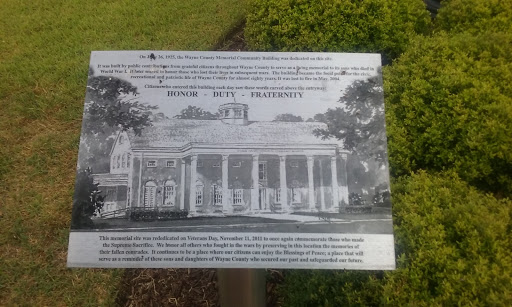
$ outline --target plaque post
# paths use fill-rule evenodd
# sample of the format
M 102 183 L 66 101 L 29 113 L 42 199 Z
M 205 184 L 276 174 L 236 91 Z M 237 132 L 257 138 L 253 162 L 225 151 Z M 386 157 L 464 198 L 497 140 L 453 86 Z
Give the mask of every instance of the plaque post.
M 266 306 L 266 286 L 265 269 L 217 269 L 218 286 L 219 290 L 220 302 L 222 307 L 237 307 L 241 306 L 250 307 L 262 307 Z

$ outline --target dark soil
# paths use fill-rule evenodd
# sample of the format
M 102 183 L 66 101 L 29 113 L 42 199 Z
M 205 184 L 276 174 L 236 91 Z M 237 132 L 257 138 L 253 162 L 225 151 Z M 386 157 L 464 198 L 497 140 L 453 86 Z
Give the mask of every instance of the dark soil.
M 230 32 L 228 34 L 224 39 L 217 44 L 214 49 L 218 51 L 248 51 L 248 49 L 244 36 L 245 22 L 244 22 Z
M 217 280 L 216 269 L 126 269 L 122 278 L 116 302 L 120 306 L 209 306 L 219 306 L 219 295 L 217 287 Z M 229 34 L 215 49 L 219 51 L 248 51 L 244 38 L 244 23 Z M 267 270 L 267 307 L 280 306 L 280 298 L 277 293 L 277 287 L 283 280 L 283 272 L 278 270 Z

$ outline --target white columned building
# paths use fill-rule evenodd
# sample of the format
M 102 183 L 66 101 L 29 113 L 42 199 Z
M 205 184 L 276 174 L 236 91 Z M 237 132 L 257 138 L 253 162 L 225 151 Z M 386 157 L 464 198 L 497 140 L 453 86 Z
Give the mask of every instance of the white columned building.
M 109 208 L 128 212 L 132 210 L 184 210 L 194 215 L 209 214 L 245 214 L 250 213 L 311 211 L 340 212 L 340 204 L 348 204 L 347 153 L 342 150 L 338 141 L 316 137 L 314 133 L 315 129 L 325 128 L 325 124 L 314 122 L 252 122 L 248 120 L 248 105 L 232 103 L 219 106 L 220 120 L 196 120 L 174 119 L 155 123 L 153 127 L 146 127 L 139 136 L 129 131 L 120 132 L 111 151 L 110 173 L 95 175 L 96 181 L 118 195 L 116 199 L 109 199 Z

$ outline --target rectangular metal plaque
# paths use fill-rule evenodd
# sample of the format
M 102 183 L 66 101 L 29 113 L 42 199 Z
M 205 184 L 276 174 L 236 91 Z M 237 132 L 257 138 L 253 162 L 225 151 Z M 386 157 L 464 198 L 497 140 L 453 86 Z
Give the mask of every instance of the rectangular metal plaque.
M 87 86 L 81 135 L 68 257 L 69 267 L 128 267 L 295 268 L 388 270 L 395 266 L 380 54 L 215 52 L 171 51 L 106 51 L 92 53 Z

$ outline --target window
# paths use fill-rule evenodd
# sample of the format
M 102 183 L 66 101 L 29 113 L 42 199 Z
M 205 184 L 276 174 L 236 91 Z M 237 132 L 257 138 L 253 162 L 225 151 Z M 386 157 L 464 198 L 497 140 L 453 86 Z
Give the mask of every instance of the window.
M 244 119 L 248 119 L 248 111 L 246 110 L 244 110 Z
M 195 204 L 200 206 L 201 205 L 203 204 L 203 192 L 204 186 L 201 181 L 197 181 L 196 186 L 196 200 Z
M 302 201 L 302 196 L 300 188 L 292 188 L 292 202 L 295 203 L 301 203 Z
M 120 157 L 121 159 L 120 155 L 117 155 L 116 158 L 116 167 L 119 168 L 120 168 L 121 164 L 120 166 Z
M 119 138 L 119 142 L 117 143 L 122 144 L 123 144 L 124 140 L 124 139 L 123 135 L 120 135 Z
M 221 205 L 222 203 L 222 187 L 216 184 L 213 184 L 212 187 L 213 201 L 214 199 L 214 205 Z
M 171 168 L 175 168 L 175 160 L 167 160 L 166 163 L 166 167 Z
M 122 168 L 126 168 L 126 153 L 123 153 L 122 158 Z
M 108 187 L 107 186 L 106 191 L 105 201 L 109 202 L 112 201 L 116 201 L 116 188 L 114 187 Z
M 156 192 L 156 186 L 155 182 L 151 181 L 149 181 L 145 184 L 144 189 L 144 207 L 153 207 L 155 206 Z
M 259 180 L 267 180 L 267 164 L 264 162 L 260 162 L 259 165 L 259 171 L 258 169 L 259 176 Z
M 276 203 L 280 203 L 281 201 L 281 189 L 279 188 L 278 187 L 275 191 L 275 201 Z
M 221 163 L 219 162 L 214 162 L 212 166 L 217 168 L 220 167 Z
M 164 205 L 167 206 L 173 206 L 175 205 L 176 193 L 176 184 L 174 180 L 167 180 L 164 185 Z
M 131 154 L 129 153 L 127 153 L 127 168 L 130 168 L 131 158 Z
M 230 112 L 228 111 L 230 110 L 225 110 L 224 113 L 224 117 L 228 117 Z
M 116 169 L 116 156 L 112 156 L 111 161 L 112 169 Z
M 233 192 L 233 204 L 236 205 L 241 204 L 243 199 L 243 189 L 234 189 Z
M 202 205 L 203 203 L 203 192 L 202 188 L 196 190 L 196 205 Z
M 238 109 L 234 110 L 235 117 L 237 118 L 241 118 L 242 116 L 242 110 Z
M 156 160 L 151 160 L 147 162 L 147 167 L 156 167 Z
M 292 161 L 291 160 L 290 165 L 292 168 L 297 168 L 298 166 L 298 162 L 296 161 Z
M 241 161 L 237 161 L 233 162 L 232 166 L 235 167 L 241 167 Z

